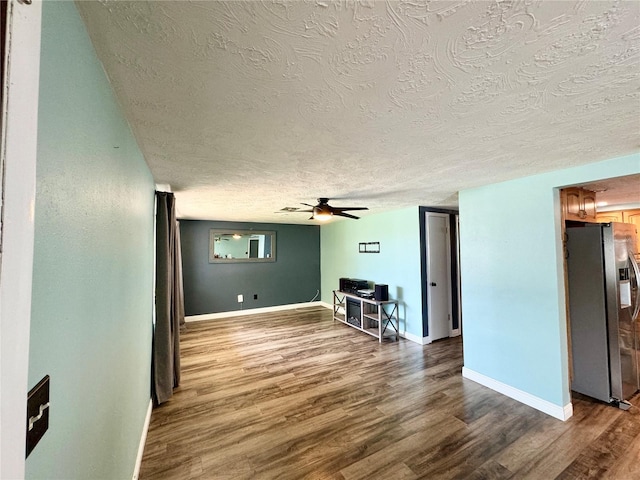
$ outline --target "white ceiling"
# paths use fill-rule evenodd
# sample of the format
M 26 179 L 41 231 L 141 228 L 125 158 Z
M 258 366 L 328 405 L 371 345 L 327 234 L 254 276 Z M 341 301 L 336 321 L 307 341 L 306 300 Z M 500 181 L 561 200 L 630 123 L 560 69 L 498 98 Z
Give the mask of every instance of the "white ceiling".
M 368 1 L 124 1 L 76 2 L 99 56 L 157 183 L 172 185 L 181 218 L 294 223 L 308 223 L 308 213 L 274 213 L 328 196 L 333 206 L 367 205 L 372 213 L 417 205 L 456 207 L 458 190 L 518 177 L 583 164 L 636 152 L 640 149 L 640 1 Z

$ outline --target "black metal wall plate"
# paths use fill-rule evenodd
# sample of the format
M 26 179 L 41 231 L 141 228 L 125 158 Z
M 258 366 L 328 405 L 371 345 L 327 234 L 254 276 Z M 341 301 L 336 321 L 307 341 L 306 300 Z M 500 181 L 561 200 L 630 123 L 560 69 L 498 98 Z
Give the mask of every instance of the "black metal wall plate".
M 50 378 L 47 374 L 36 386 L 29 391 L 27 402 L 27 411 L 26 426 L 27 430 L 26 441 L 26 458 L 31 452 L 48 429 L 49 421 L 49 406 L 50 384 Z

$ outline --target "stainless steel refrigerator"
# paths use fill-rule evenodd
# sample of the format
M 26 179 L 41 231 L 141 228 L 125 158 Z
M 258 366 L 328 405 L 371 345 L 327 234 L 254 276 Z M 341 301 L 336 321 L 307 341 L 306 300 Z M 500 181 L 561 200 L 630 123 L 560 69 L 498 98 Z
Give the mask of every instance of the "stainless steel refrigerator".
M 626 409 L 630 406 L 628 400 L 640 387 L 640 331 L 638 316 L 640 305 L 638 283 L 640 276 L 636 256 L 636 225 L 612 222 L 604 224 L 589 224 L 566 228 L 568 287 L 573 375 L 571 386 L 572 390 Z

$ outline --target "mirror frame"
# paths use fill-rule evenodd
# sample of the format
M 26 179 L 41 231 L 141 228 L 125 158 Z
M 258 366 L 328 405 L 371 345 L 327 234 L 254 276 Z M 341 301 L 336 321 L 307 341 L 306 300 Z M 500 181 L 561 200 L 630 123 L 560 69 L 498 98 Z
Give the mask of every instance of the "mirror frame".
M 209 236 L 209 263 L 220 263 L 224 264 L 231 263 L 255 263 L 276 262 L 276 231 L 260 231 L 241 229 L 210 229 Z M 236 234 L 241 235 L 269 235 L 271 238 L 271 256 L 267 258 L 225 258 L 215 257 L 215 237 L 225 234 L 230 235 Z

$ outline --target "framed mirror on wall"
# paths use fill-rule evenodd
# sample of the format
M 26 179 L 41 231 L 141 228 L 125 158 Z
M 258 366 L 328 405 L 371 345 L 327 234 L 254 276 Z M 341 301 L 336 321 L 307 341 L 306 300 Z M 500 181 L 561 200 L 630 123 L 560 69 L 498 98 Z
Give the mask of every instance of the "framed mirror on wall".
M 276 260 L 276 251 L 275 244 L 276 236 L 274 231 L 232 230 L 225 230 L 211 229 L 209 243 L 209 263 L 273 262 Z

